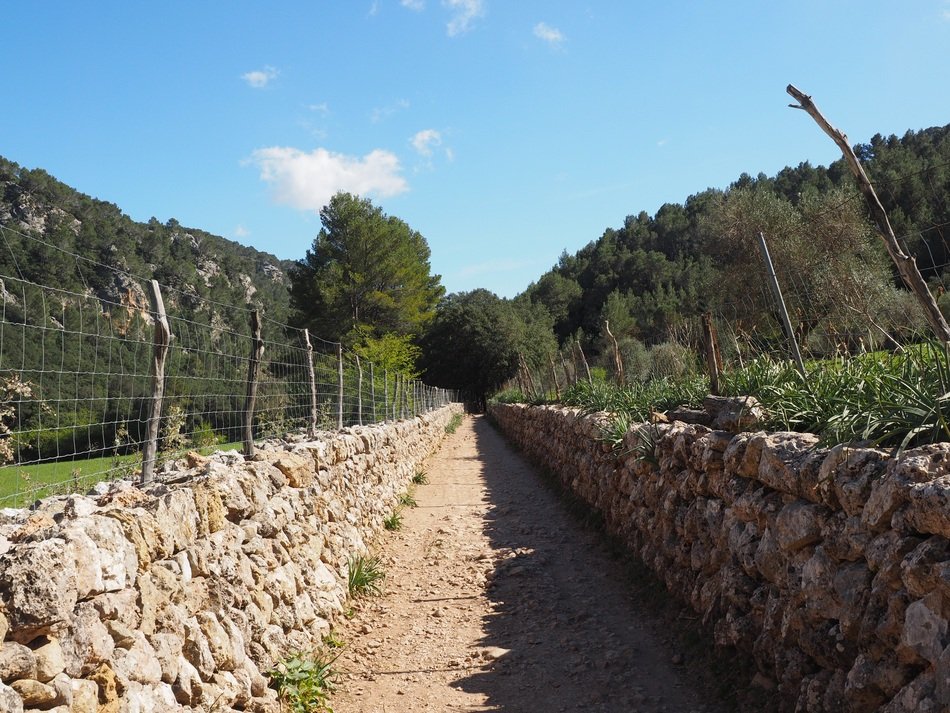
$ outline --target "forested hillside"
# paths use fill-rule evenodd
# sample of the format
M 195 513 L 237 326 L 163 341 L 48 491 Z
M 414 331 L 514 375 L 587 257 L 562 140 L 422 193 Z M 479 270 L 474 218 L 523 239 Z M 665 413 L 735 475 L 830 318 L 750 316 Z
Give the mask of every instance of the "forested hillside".
M 665 204 L 652 217 L 644 212 L 628 216 L 621 227 L 609 229 L 574 255 L 567 254 L 517 299 L 544 305 L 553 316 L 555 333 L 562 344 L 578 334 L 586 348 L 597 354 L 606 350 L 605 318 L 628 356 L 645 346 L 679 339 L 697 323 L 696 316 L 708 310 L 743 334 L 762 333 L 774 310 L 762 279 L 763 268 L 755 239 L 760 229 L 767 236 L 800 342 L 815 353 L 828 353 L 876 338 L 897 337 L 920 327 L 919 311 L 899 284 L 881 245 L 872 232 L 864 202 L 842 160 L 823 168 L 804 163 L 783 169 L 775 177 L 742 175 L 727 189 L 710 188 L 679 203 Z M 950 125 L 888 137 L 877 136 L 856 148 L 899 236 L 938 296 L 942 294 L 950 253 Z M 880 328 L 867 335 L 869 320 Z
M 40 170 L 28 170 L 0 158 L 0 400 L 0 464 L 92 456 L 133 450 L 142 439 L 151 389 L 152 318 L 147 290 L 150 279 L 159 281 L 175 347 L 166 396 L 176 401 L 163 415 L 163 437 L 170 448 L 203 434 L 204 441 L 234 440 L 240 420 L 249 347 L 240 342 L 250 340 L 249 309 L 264 314 L 264 335 L 271 345 L 285 341 L 283 324 L 289 321 L 287 266 L 275 257 L 170 220 L 135 223 L 116 206 L 79 193 Z M 265 379 L 275 380 L 285 365 L 265 365 Z M 282 402 L 274 413 L 287 414 L 287 404 Z M 270 348 L 275 361 L 287 360 Z
M 289 303 L 285 273 L 290 264 L 270 255 L 197 229 L 183 227 L 173 218 L 162 224 L 154 217 L 147 223 L 134 222 L 114 204 L 91 198 L 60 182 L 41 169 L 29 170 L 0 157 L 0 225 L 12 229 L 3 233 L 4 244 L 0 246 L 0 273 L 84 295 L 91 292 L 109 302 L 133 301 L 139 303 L 146 298 L 132 281 L 117 285 L 113 267 L 137 277 L 154 279 L 178 292 L 166 296 L 167 307 L 187 312 L 208 311 L 208 301 L 227 305 L 260 307 L 271 320 L 287 322 Z M 18 234 L 39 238 L 50 245 L 21 238 Z M 227 310 L 222 310 L 214 318 L 228 321 Z

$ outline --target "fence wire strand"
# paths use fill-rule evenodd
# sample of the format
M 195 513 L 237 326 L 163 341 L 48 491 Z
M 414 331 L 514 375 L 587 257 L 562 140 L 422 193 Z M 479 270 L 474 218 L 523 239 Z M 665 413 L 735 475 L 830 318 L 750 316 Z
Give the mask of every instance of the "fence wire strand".
M 23 507 L 46 495 L 85 491 L 101 481 L 139 477 L 153 392 L 153 335 L 156 316 L 147 299 L 149 280 L 68 251 L 24 233 L 0 225 L 8 268 L 0 272 L 0 507 Z M 188 451 L 240 448 L 246 413 L 249 369 L 254 342 L 250 322 L 253 307 L 206 300 L 191 291 L 161 285 L 171 337 L 165 364 L 165 391 L 159 423 L 158 471 Z M 397 382 L 393 374 L 362 360 L 363 379 L 351 354 L 344 354 L 344 390 L 338 389 L 338 344 L 310 334 L 312 351 L 307 349 L 304 331 L 262 315 L 265 347 L 257 378 L 257 396 L 252 425 L 254 438 L 303 438 L 311 432 L 413 416 L 455 400 L 457 395 L 413 381 Z M 13 244 L 40 246 L 70 261 L 85 291 L 79 292 L 29 280 L 29 267 Z M 114 295 L 90 288 L 92 271 L 111 276 Z

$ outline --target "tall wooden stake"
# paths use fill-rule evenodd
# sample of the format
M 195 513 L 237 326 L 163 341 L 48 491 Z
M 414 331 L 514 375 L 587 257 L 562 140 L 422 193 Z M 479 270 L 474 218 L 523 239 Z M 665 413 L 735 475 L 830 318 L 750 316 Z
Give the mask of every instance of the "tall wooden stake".
M 259 311 L 253 309 L 251 316 L 252 348 L 249 360 L 246 397 L 244 415 L 244 426 L 243 453 L 248 459 L 254 455 L 253 428 L 254 411 L 258 384 L 258 371 L 264 350 L 264 342 L 262 336 L 262 328 Z
M 338 393 L 337 426 L 338 430 L 342 430 L 343 426 L 344 394 L 344 370 L 342 344 L 338 344 Z
M 370 362 L 370 385 L 372 408 L 372 417 L 373 423 L 377 423 L 377 410 L 375 386 L 375 381 L 374 366 L 373 362 Z
M 609 327 L 609 320 L 604 319 L 604 325 L 606 333 L 612 342 L 616 381 L 618 386 L 622 386 L 625 382 L 624 367 L 620 351 L 618 342 Z
M 310 400 L 311 404 L 310 421 L 308 429 L 308 437 L 312 438 L 315 436 L 318 426 L 318 415 L 317 392 L 315 374 L 313 362 L 313 350 L 308 329 L 304 329 L 304 338 L 307 355 L 307 367 L 310 389 Z
M 878 233 L 885 245 L 891 258 L 905 284 L 917 297 L 937 338 L 944 342 L 950 342 L 950 327 L 940 311 L 917 266 L 913 257 L 906 254 L 899 244 L 891 226 L 887 215 L 876 193 L 859 160 L 851 147 L 845 134 L 831 125 L 814 104 L 811 98 L 789 83 L 785 91 L 800 103 L 790 107 L 803 110 L 811 116 L 825 133 L 838 145 L 850 170 L 857 180 L 859 188 L 866 199 Z
M 143 450 L 141 484 L 148 484 L 152 480 L 157 456 L 161 414 L 164 391 L 164 369 L 171 336 L 159 284 L 155 279 L 149 282 L 149 296 L 154 319 L 153 357 L 152 370 L 152 398 L 147 426 L 147 435 Z
M 719 377 L 722 367 L 721 356 L 718 344 L 717 333 L 712 318 L 712 313 L 707 311 L 702 316 L 702 321 L 705 340 L 706 352 L 706 359 L 710 377 L 710 394 L 719 396 L 720 392 Z
M 577 339 L 575 343 L 583 365 L 585 370 L 587 379 L 589 383 L 593 383 L 591 372 L 584 352 L 579 339 Z
M 794 331 L 791 323 L 768 249 L 764 234 L 760 231 L 758 235 L 760 248 L 771 288 L 778 307 L 796 365 L 801 375 L 806 376 L 805 368 Z
M 357 419 L 358 425 L 363 426 L 362 409 L 362 393 L 363 373 L 359 355 L 355 354 L 356 365 L 358 372 L 357 397 L 357 409 L 358 417 Z

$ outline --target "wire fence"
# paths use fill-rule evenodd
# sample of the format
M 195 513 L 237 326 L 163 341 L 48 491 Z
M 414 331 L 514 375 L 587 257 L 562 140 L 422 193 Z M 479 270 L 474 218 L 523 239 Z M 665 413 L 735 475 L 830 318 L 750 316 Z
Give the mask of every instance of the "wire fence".
M 426 385 L 363 360 L 337 343 L 321 340 L 305 331 L 267 318 L 246 305 L 220 304 L 155 282 L 168 307 L 166 318 L 170 335 L 164 359 L 163 398 L 156 399 L 156 324 L 162 314 L 150 296 L 151 281 L 61 250 L 80 276 L 92 266 L 108 273 L 113 285 L 108 295 L 97 289 L 70 290 L 28 279 L 9 245 L 35 241 L 48 250 L 59 248 L 1 225 L 0 234 L 8 252 L 0 276 L 0 507 L 23 507 L 46 495 L 84 491 L 99 482 L 120 478 L 141 479 L 150 424 L 157 437 L 152 464 L 160 475 L 178 457 L 191 450 L 253 449 L 253 441 L 274 437 L 305 438 L 321 431 L 411 417 L 457 400 L 456 393 Z M 259 345 L 264 347 L 258 363 L 254 353 Z M 260 325 L 259 335 L 252 330 L 255 319 Z
M 781 307 L 764 263 L 750 264 L 736 283 L 722 291 L 729 298 L 716 300 L 707 311 L 678 316 L 669 322 L 662 338 L 644 344 L 627 334 L 613 341 L 604 324 L 600 335 L 589 335 L 584 343 L 572 338 L 554 354 L 523 361 L 506 388 L 535 401 L 558 398 L 567 387 L 582 380 L 602 380 L 622 385 L 662 378 L 678 378 L 707 372 L 710 330 L 714 336 L 720 371 L 740 369 L 756 359 L 792 362 L 796 347 L 805 363 L 831 359 L 845 360 L 876 352 L 896 352 L 934 337 L 923 309 L 911 292 L 894 286 L 892 275 L 871 272 L 857 261 L 849 270 L 837 265 L 808 264 L 804 266 L 776 259 L 772 266 L 789 319 L 790 335 L 781 316 Z M 950 264 L 934 264 L 931 290 L 945 315 L 950 313 L 950 296 L 943 276 Z M 921 236 L 903 236 L 902 243 Z M 708 320 L 711 330 L 703 325 Z

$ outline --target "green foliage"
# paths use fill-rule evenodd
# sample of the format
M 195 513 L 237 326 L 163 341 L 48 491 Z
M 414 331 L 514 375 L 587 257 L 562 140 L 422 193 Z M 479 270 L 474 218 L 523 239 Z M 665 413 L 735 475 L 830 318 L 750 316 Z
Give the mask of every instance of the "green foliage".
M 416 485 L 428 484 L 428 477 L 425 471 L 417 471 L 412 477 L 411 482 Z
M 384 518 L 383 523 L 385 529 L 389 531 L 396 531 L 402 528 L 402 514 L 397 510 Z
M 391 374 L 399 373 L 408 379 L 418 379 L 420 374 L 417 370 L 416 365 L 421 355 L 421 348 L 414 343 L 414 337 L 409 334 L 386 333 L 378 338 L 361 330 L 358 337 L 359 341 L 353 348 L 360 358 L 373 363 L 377 372 L 382 373 L 385 369 Z
M 385 575 L 379 556 L 369 556 L 355 555 L 348 561 L 348 594 L 352 597 L 356 597 L 381 594 L 381 585 Z
M 650 366 L 650 374 L 654 379 L 661 378 L 668 378 L 674 380 L 681 380 L 697 371 L 697 357 L 688 347 L 672 342 L 665 342 L 655 346 L 649 350 Z
M 212 426 L 209 422 L 202 420 L 195 429 L 191 437 L 192 444 L 197 448 L 208 448 L 222 443 L 224 439 L 215 432 Z
M 943 344 L 925 343 L 898 354 L 877 352 L 850 359 L 824 360 L 809 364 L 804 379 L 791 364 L 760 358 L 741 369 L 724 374 L 724 394 L 755 396 L 769 411 L 773 425 L 785 429 L 811 432 L 820 435 L 824 443 L 867 442 L 900 450 L 913 446 L 950 439 L 950 360 Z
M 451 434 L 455 433 L 457 429 L 463 422 L 463 418 L 461 414 L 454 414 L 450 420 L 450 421 L 445 427 L 445 431 L 447 434 Z
M 418 503 L 410 492 L 405 492 L 399 495 L 398 500 L 399 505 L 406 507 L 417 507 Z
M 527 400 L 523 393 L 518 389 L 514 388 L 509 388 L 496 393 L 492 398 L 492 400 L 503 404 L 526 403 Z
M 665 411 L 676 406 L 700 404 L 708 391 L 708 385 L 703 377 L 692 377 L 679 380 L 664 378 L 620 387 L 603 382 L 590 383 L 583 381 L 579 382 L 566 391 L 562 398 L 564 404 L 581 408 L 586 413 L 595 413 L 626 414 L 630 423 L 648 421 L 651 413 Z
M 362 336 L 380 337 L 391 332 L 399 335 L 419 333 L 432 316 L 437 302 L 444 293 L 439 276 L 430 274 L 430 250 L 423 236 L 396 217 L 388 216 L 369 200 L 341 192 L 336 194 L 320 212 L 323 227 L 303 259 L 297 262 L 291 272 L 291 300 L 298 313 L 299 322 L 324 338 L 355 345 Z
M 317 713 L 321 711 L 333 712 L 328 702 L 328 697 L 333 688 L 334 673 L 331 667 L 340 654 L 330 656 L 326 653 L 308 652 L 300 652 L 286 658 L 275 665 L 268 673 L 272 687 L 277 691 L 282 702 L 286 704 L 293 713 Z
M 480 289 L 469 292 L 450 295 L 440 303 L 433 321 L 422 340 L 424 373 L 428 382 L 461 391 L 466 397 L 483 405 L 487 396 L 497 390 L 518 372 L 520 358 L 530 365 L 546 363 L 547 355 L 554 352 L 555 344 L 550 317 L 545 310 L 525 301 L 518 303 L 502 299 L 487 290 Z

